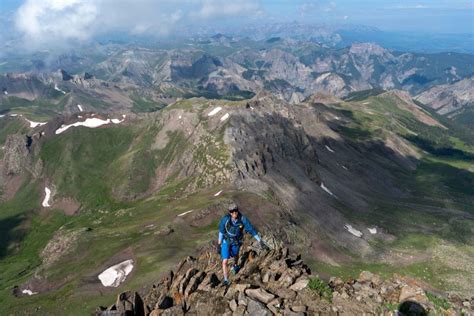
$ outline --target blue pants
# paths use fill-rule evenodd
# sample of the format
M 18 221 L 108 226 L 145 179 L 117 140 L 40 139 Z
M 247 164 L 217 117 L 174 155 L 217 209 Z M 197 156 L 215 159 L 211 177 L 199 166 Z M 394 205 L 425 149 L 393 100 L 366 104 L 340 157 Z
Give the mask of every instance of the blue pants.
M 231 244 L 229 243 L 224 239 L 221 245 L 221 255 L 222 259 L 229 259 L 229 258 L 238 256 L 240 248 L 240 244 Z

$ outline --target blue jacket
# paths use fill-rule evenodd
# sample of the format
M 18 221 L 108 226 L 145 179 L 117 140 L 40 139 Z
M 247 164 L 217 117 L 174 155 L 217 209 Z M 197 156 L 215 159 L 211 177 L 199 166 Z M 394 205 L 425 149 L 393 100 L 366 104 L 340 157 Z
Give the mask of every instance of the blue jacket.
M 250 234 L 260 242 L 260 238 L 257 232 L 252 225 L 248 219 L 243 215 L 240 212 L 235 222 L 232 219 L 231 215 L 227 214 L 221 220 L 219 226 L 219 243 L 224 239 L 229 239 L 234 238 L 240 240 L 243 236 L 243 229 Z

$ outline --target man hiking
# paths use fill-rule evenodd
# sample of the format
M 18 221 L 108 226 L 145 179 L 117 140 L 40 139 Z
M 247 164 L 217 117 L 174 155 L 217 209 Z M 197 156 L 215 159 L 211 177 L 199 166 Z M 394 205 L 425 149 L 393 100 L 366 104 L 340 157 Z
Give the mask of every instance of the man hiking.
M 227 285 L 229 284 L 228 273 L 228 268 L 227 264 L 230 257 L 234 258 L 234 261 L 232 269 L 233 274 L 235 274 L 239 271 L 238 260 L 239 252 L 243 237 L 245 231 L 250 234 L 259 242 L 261 247 L 265 249 L 269 249 L 263 242 L 258 234 L 247 218 L 239 212 L 239 210 L 236 204 L 231 204 L 228 208 L 228 213 L 221 220 L 219 226 L 218 246 L 217 251 L 221 254 L 222 260 L 222 265 L 224 277 L 223 284 Z

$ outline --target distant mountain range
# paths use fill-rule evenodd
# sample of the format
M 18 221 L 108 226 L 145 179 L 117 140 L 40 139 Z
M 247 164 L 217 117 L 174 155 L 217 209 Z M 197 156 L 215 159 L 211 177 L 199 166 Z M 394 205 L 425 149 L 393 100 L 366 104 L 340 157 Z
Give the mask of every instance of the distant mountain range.
M 392 90 L 397 89 L 407 91 L 421 102 L 431 103 L 436 98 L 453 103 L 458 116 L 445 109 L 439 114 L 452 113 L 457 118 L 470 114 L 461 109 L 472 106 L 472 77 L 474 73 L 474 55 L 457 53 L 422 54 L 392 51 L 373 43 L 362 43 L 343 48 L 332 48 L 309 41 L 275 37 L 259 41 L 237 38 L 218 34 L 209 38 L 189 40 L 164 47 L 131 47 L 127 45 L 114 44 L 87 46 L 75 52 L 54 58 L 37 56 L 5 61 L 0 68 L 7 70 L 31 70 L 25 73 L 11 73 L 0 76 L 0 86 L 2 90 L 3 108 L 11 107 L 11 98 L 18 97 L 32 101 L 38 97 L 51 98 L 53 103 L 59 102 L 55 97 L 61 89 L 72 93 L 67 95 L 68 101 L 62 100 L 65 106 L 75 108 L 77 103 L 94 108 L 135 108 L 135 111 L 153 111 L 180 98 L 199 96 L 234 100 L 248 98 L 262 91 L 270 91 L 276 96 L 291 103 L 297 103 L 317 92 L 325 92 L 340 97 L 346 97 L 355 92 L 374 89 Z M 453 89 L 457 91 L 446 96 L 443 91 Z
M 373 42 L 379 45 L 392 50 L 425 53 L 451 52 L 466 53 L 474 53 L 474 35 L 468 31 L 463 34 L 451 34 L 419 32 L 386 31 L 370 26 L 351 24 L 314 24 L 295 21 L 294 22 L 245 25 L 239 28 L 234 27 L 222 28 L 218 29 L 210 28 L 203 30 L 199 30 L 199 36 L 211 36 L 217 33 L 222 33 L 237 37 L 247 37 L 253 40 L 263 40 L 274 37 L 290 38 L 298 40 L 305 40 L 323 44 L 329 47 L 337 48 L 341 48 L 352 45 L 354 43 Z M 186 29 L 186 34 L 197 34 L 196 29 Z

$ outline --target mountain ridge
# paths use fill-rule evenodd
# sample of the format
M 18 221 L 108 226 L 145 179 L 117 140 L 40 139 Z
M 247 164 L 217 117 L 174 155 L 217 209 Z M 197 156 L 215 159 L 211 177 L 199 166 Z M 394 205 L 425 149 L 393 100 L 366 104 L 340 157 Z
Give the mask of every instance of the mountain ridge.
M 311 315 L 319 313 L 348 313 L 353 314 L 370 313 L 390 313 L 394 306 L 398 308 L 391 313 L 407 314 L 420 313 L 467 313 L 469 307 L 473 302 L 454 295 L 444 298 L 423 289 L 423 282 L 395 275 L 390 279 L 382 280 L 380 276 L 367 271 L 361 272 L 357 279 L 343 280 L 337 277 L 331 277 L 328 283 L 311 274 L 310 268 L 303 263 L 301 255 L 293 254 L 287 249 L 275 244 L 275 240 L 271 240 L 272 249 L 264 252 L 248 242 L 244 243 L 241 256 L 239 260 L 240 271 L 232 277 L 230 287 L 219 284 L 222 277 L 219 258 L 210 250 L 211 246 L 205 247 L 197 258 L 188 257 L 180 262 L 175 269 L 165 274 L 159 282 L 154 283 L 151 289 L 138 292 L 127 291 L 119 294 L 115 304 L 108 307 L 99 307 L 93 315 L 125 315 L 129 313 L 136 315 L 280 315 Z

